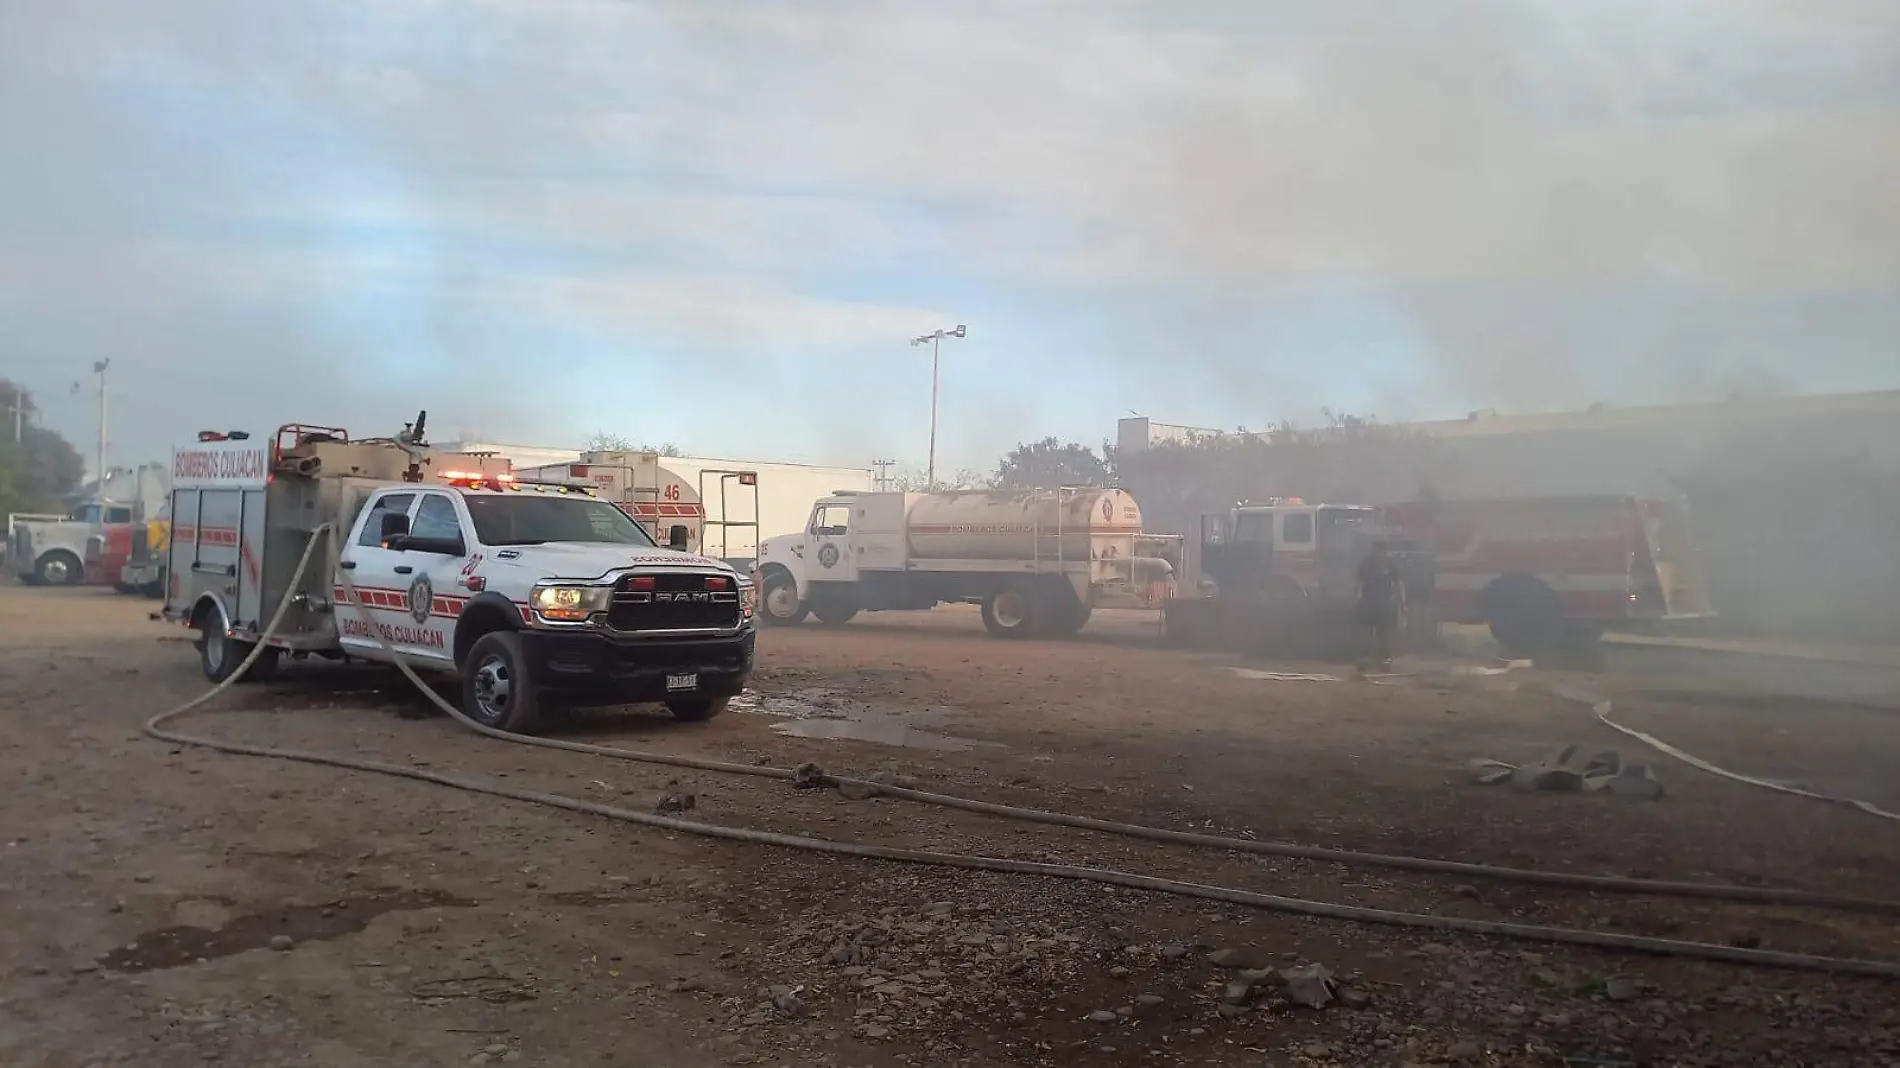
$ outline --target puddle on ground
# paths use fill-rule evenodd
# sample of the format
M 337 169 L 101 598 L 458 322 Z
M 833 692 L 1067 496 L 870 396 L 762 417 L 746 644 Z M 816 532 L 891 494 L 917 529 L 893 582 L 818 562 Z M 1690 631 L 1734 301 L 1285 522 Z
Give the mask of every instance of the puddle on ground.
M 810 719 L 790 721 L 773 725 L 773 732 L 782 736 L 817 739 L 863 741 L 878 744 L 943 752 L 964 752 L 980 747 L 993 747 L 1000 743 L 985 742 L 927 731 L 894 720 Z
M 912 710 L 884 709 L 831 688 L 811 687 L 768 696 L 749 689 L 734 697 L 729 707 L 740 712 L 772 716 L 783 721 L 772 725 L 773 732 L 783 736 L 813 739 L 861 741 L 878 744 L 943 752 L 960 752 L 999 744 L 974 740 L 924 729 L 924 725 L 936 724 L 954 714 L 951 709 L 929 707 Z
M 338 900 L 325 905 L 292 906 L 264 913 L 239 916 L 215 928 L 182 925 L 153 930 L 99 959 L 101 968 L 125 973 L 167 969 L 269 946 L 276 936 L 288 936 L 294 944 L 332 939 L 363 930 L 373 918 L 392 912 L 437 907 L 463 908 L 476 906 L 477 902 L 434 890 L 410 890 Z
M 782 694 L 766 695 L 748 688 L 731 699 L 728 708 L 733 711 L 799 720 L 824 719 L 842 719 L 871 712 L 870 705 L 850 698 L 836 690 L 815 687 L 799 689 Z

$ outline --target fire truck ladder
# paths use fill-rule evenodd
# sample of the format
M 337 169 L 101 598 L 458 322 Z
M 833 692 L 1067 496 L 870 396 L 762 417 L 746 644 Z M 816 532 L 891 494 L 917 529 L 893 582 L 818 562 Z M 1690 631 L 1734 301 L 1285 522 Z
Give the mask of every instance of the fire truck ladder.
M 700 548 L 702 554 L 715 557 L 738 566 L 737 560 L 746 559 L 752 569 L 756 569 L 760 539 L 758 473 L 751 470 L 703 469 L 699 472 L 697 489 L 702 510 Z M 751 499 L 750 519 L 731 519 L 728 489 L 735 482 L 743 490 L 749 490 Z M 735 558 L 728 547 L 732 528 L 750 528 L 752 532 L 750 555 Z M 718 478 L 719 518 L 714 519 L 709 505 L 712 498 L 708 492 L 708 477 Z M 713 554 L 711 530 L 716 526 L 719 530 L 718 552 Z M 738 499 L 743 500 L 745 495 L 740 492 Z

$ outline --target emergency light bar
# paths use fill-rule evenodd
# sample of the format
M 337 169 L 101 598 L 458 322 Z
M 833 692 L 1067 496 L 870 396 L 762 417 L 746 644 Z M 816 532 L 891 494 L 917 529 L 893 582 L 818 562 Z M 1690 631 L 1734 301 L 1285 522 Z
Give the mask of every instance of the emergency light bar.
M 462 481 L 512 483 L 518 481 L 513 474 L 486 474 L 481 472 L 443 471 L 437 476 L 444 480 L 453 482 Z

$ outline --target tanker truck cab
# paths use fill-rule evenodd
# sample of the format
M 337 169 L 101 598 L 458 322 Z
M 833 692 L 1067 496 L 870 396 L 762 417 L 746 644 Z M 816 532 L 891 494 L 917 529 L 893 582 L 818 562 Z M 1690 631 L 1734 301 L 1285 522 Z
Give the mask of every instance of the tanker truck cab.
M 515 731 L 531 725 L 543 701 L 569 706 L 662 702 L 681 719 L 706 719 L 744 687 L 753 662 L 751 586 L 725 563 L 655 543 L 642 526 L 615 505 L 563 487 L 523 486 L 504 478 L 450 478 L 447 483 L 384 487 L 367 497 L 339 554 L 338 568 L 347 572 L 382 638 L 415 666 L 458 672 L 464 679 L 465 712 L 487 725 Z M 389 657 L 338 578 L 338 642 L 350 656 L 379 661 Z

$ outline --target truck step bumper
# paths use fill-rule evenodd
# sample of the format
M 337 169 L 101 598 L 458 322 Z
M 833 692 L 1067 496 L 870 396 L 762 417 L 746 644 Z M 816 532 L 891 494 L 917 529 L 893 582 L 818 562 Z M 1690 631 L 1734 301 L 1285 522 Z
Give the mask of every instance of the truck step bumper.
M 753 665 L 755 637 L 751 631 L 729 639 L 617 641 L 602 635 L 524 631 L 521 639 L 531 676 L 542 691 L 574 705 L 603 705 L 657 702 L 675 698 L 731 696 L 744 688 Z M 695 687 L 689 690 L 669 689 L 669 679 L 694 675 Z

